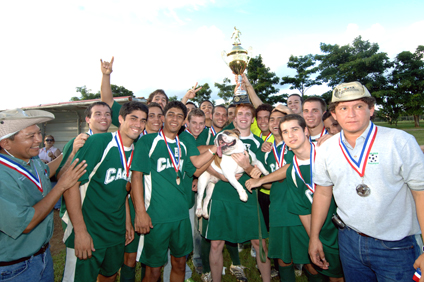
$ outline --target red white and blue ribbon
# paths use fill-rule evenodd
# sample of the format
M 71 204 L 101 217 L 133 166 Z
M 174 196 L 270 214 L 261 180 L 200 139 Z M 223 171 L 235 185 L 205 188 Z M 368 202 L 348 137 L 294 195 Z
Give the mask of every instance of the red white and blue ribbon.
M 134 146 L 132 143 L 131 147 L 132 151 L 130 156 L 127 161 L 126 157 L 124 147 L 121 136 L 120 131 L 118 130 L 115 135 L 114 138 L 117 145 L 118 149 L 120 155 L 121 163 L 126 172 L 126 176 L 129 181 L 129 174 L 132 161 L 133 157 L 134 149 L 133 151 Z
M 217 134 L 215 128 L 214 130 L 213 124 L 210 128 L 210 130 L 212 134 L 212 136 L 215 136 Z
M 269 132 L 264 141 L 265 142 L 266 142 L 273 136 L 271 132 Z M 261 132 L 260 137 L 262 140 L 263 138 L 263 136 Z
M 172 151 L 169 145 L 168 144 L 165 134 L 164 135 L 163 130 L 160 130 L 159 134 L 164 140 L 166 145 L 174 168 L 178 176 L 178 174 L 180 162 L 180 151 L 181 151 L 179 138 L 177 134 L 176 137 L 175 141 L 177 146 L 177 157 L 178 155 L 177 159 L 172 152 Z
M 90 135 L 89 136 L 93 135 L 93 133 L 91 129 L 90 128 L 86 134 Z
M 310 142 L 311 146 L 310 155 L 310 182 L 308 183 L 306 182 L 301 173 L 298 163 L 296 154 L 293 159 L 294 160 L 293 165 L 295 171 L 299 177 L 305 184 L 312 193 L 314 193 L 316 186 L 316 185 L 313 181 L 313 166 L 314 168 L 316 154 L 315 147 L 314 143 Z
M 377 133 L 377 127 L 371 121 L 371 126 L 363 145 L 361 151 L 360 157 L 357 161 L 352 157 L 348 150 L 346 146 L 342 141 L 342 135 L 343 131 L 340 132 L 339 145 L 345 158 L 352 168 L 362 177 L 364 176 L 368 158 L 371 149 L 375 140 Z
M 43 192 L 43 189 L 40 177 L 39 176 L 38 172 L 35 167 L 35 165 L 34 164 L 34 168 L 36 175 L 35 177 L 29 170 L 28 170 L 20 164 L 12 160 L 0 155 L 0 163 L 14 170 L 28 178 L 33 184 L 35 184 L 40 192 Z
M 421 272 L 420 268 L 417 268 L 416 272 L 415 272 L 413 277 L 412 280 L 418 282 L 420 280 L 421 276 Z
M 190 128 L 186 127 L 185 131 L 188 133 L 193 136 L 193 135 L 189 129 Z
M 139 138 L 143 136 L 148 134 L 147 130 L 145 128 L 142 132 L 141 134 L 140 132 Z
M 325 135 L 325 134 L 329 134 L 328 133 L 325 127 L 324 126 L 320 134 L 320 136 L 316 139 L 318 139 Z M 310 142 L 313 142 L 311 137 L 313 136 L 310 136 L 309 139 Z
M 281 144 L 281 149 L 279 153 L 278 150 L 275 140 L 272 148 L 275 159 L 277 163 L 278 168 L 280 168 L 283 166 L 284 158 L 284 151 L 285 153 L 286 145 L 284 141 L 282 145 Z

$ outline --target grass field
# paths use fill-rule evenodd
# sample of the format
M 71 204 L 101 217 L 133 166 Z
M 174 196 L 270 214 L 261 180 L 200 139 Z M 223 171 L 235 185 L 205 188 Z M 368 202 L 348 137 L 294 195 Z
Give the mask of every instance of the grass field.
M 413 121 L 399 121 L 397 127 L 395 125 L 391 125 L 385 122 L 375 122 L 376 125 L 381 126 L 400 129 L 405 131 L 414 136 L 416 139 L 419 145 L 424 145 L 424 121 L 421 121 L 421 127 L 416 128 Z

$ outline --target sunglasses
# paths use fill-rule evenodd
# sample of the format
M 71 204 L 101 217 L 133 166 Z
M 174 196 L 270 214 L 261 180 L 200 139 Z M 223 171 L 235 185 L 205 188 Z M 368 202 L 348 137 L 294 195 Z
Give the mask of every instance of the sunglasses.
M 52 139 L 47 139 L 44 141 L 49 142 L 54 142 L 54 140 Z

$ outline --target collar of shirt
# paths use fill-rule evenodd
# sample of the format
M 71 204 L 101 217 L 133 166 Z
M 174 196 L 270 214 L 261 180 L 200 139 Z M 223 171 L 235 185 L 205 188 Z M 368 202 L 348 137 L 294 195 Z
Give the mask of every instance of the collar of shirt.
M 366 129 L 356 140 L 355 144 L 355 148 L 358 148 L 358 144 L 361 148 L 362 147 L 369 132 L 371 127 L 371 121 L 370 121 Z M 344 130 L 341 131 L 342 141 L 350 151 L 354 149 L 349 143 L 346 139 L 344 134 Z

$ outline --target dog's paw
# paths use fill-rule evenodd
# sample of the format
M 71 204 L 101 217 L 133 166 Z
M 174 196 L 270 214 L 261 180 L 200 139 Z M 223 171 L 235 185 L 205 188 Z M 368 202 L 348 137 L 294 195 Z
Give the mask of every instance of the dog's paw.
M 248 196 L 245 190 L 241 190 L 243 191 L 239 192 L 239 197 L 241 201 L 246 202 L 248 200 Z
M 210 218 L 209 217 L 209 215 L 206 207 L 204 210 L 203 208 L 203 217 L 206 219 Z
M 202 218 L 202 208 L 197 208 L 196 211 L 196 216 L 200 218 L 201 216 Z

